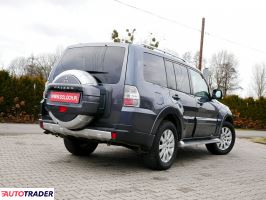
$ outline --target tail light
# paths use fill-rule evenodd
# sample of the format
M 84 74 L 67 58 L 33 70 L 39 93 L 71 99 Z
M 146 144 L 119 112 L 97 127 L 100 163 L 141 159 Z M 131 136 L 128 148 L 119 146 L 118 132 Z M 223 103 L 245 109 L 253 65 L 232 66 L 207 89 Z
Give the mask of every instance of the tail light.
M 140 96 L 138 90 L 135 86 L 125 85 L 124 92 L 124 100 L 123 105 L 129 107 L 139 107 L 140 105 Z
M 116 132 L 112 132 L 111 134 L 111 138 L 115 140 L 117 136 Z
M 60 113 L 64 113 L 67 112 L 67 107 L 63 106 L 59 106 L 58 110 L 59 110 Z

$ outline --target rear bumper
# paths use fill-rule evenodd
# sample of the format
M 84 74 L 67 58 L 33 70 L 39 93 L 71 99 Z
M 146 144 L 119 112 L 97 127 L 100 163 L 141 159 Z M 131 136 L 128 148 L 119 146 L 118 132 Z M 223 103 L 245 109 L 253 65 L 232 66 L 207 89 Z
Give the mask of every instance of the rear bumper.
M 141 149 L 146 151 L 150 149 L 153 143 L 154 135 L 140 132 L 133 132 L 128 130 L 124 130 L 109 128 L 111 129 L 105 128 L 103 129 L 105 130 L 100 130 L 100 128 L 95 127 L 91 128 L 87 128 L 80 130 L 70 130 L 60 126 L 60 125 L 48 122 L 42 121 L 43 125 L 42 125 L 44 130 L 46 130 L 46 134 L 47 133 L 55 135 L 58 135 L 62 137 L 68 137 L 68 136 L 87 139 L 94 140 L 105 143 L 114 144 L 118 144 L 126 146 L 131 146 L 140 147 Z M 116 133 L 116 138 L 112 140 L 112 133 Z
M 64 128 L 57 124 L 55 124 L 43 122 L 43 128 L 48 131 L 54 133 L 59 134 L 65 136 L 70 136 L 84 138 L 89 139 L 93 139 L 101 141 L 106 141 L 106 142 L 111 140 L 111 132 L 91 129 L 75 130 L 75 131 Z

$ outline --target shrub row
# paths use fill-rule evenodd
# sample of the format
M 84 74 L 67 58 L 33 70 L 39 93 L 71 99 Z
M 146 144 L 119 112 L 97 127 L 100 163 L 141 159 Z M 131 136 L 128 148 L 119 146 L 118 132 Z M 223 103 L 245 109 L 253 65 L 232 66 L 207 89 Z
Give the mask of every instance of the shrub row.
M 44 80 L 38 77 L 32 77 L 26 76 L 16 77 L 12 76 L 7 72 L 2 70 L 0 73 L 0 120 L 3 122 L 7 121 L 10 122 L 31 122 L 35 121 L 38 117 L 39 109 L 39 104 L 41 100 L 45 82 Z
M 256 100 L 250 97 L 244 99 L 239 97 L 235 95 L 231 95 L 233 96 L 228 96 L 224 98 L 221 102 L 228 106 L 231 110 L 234 116 L 234 123 L 236 127 L 241 128 L 263 129 L 266 129 L 266 98 L 261 98 Z
M 25 76 L 17 77 L 11 76 L 8 72 L 4 71 L 0 71 L 0 121 L 5 122 L 33 122 L 38 119 L 39 107 L 39 103 L 41 100 L 45 82 L 44 80 L 38 77 L 33 77 Z M 261 98 L 257 100 L 250 98 L 243 99 L 235 95 L 225 97 L 221 102 L 229 106 L 232 111 L 234 115 L 234 123 L 237 128 L 242 128 L 266 129 L 266 98 Z

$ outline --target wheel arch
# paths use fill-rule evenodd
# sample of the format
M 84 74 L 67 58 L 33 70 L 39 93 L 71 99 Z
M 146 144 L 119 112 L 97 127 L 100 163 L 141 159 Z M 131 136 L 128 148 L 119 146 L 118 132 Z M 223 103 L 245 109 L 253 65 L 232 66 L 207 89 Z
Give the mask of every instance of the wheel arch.
M 151 130 L 151 134 L 155 135 L 161 123 L 165 120 L 172 122 L 175 126 L 177 130 L 178 134 L 178 139 L 180 140 L 182 136 L 183 132 L 183 125 L 182 116 L 180 112 L 176 109 L 172 107 L 166 107 L 159 113 L 155 120 Z
M 220 122 L 219 127 L 217 131 L 217 134 L 219 134 L 221 129 L 222 129 L 222 127 L 224 123 L 224 122 L 228 122 L 232 124 L 234 126 L 233 120 L 233 116 L 228 114 L 224 115 L 224 116 Z
M 228 115 L 227 114 L 224 118 L 223 122 L 227 121 L 228 122 L 232 124 L 233 125 L 234 125 L 233 118 L 232 116 Z

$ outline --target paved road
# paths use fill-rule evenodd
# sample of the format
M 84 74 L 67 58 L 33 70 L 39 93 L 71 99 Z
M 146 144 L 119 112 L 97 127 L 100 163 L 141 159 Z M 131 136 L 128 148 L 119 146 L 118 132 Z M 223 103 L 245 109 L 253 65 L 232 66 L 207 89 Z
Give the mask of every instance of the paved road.
M 101 145 L 97 149 L 90 157 L 77 157 L 73 156 L 66 151 L 63 145 L 62 139 L 50 135 L 36 134 L 17 134 L 8 129 L 11 135 L 5 134 L 0 134 L 0 187 L 55 187 L 56 199 L 154 199 L 230 199 L 255 199 L 259 200 L 266 199 L 266 145 L 253 143 L 245 139 L 238 139 L 232 152 L 225 156 L 216 156 L 209 154 L 203 146 L 199 146 L 180 149 L 176 161 L 170 170 L 164 171 L 152 171 L 144 167 L 141 159 L 133 152 L 125 148 Z M 17 131 L 24 131 L 27 129 L 22 126 L 18 126 Z M 0 130 L 4 133 L 2 129 L 3 125 L 1 125 Z
M 0 123 L 0 135 L 18 135 L 25 134 L 39 134 L 43 133 L 43 131 L 39 126 L 38 124 L 20 124 L 4 123 Z M 266 131 L 245 130 L 243 130 L 237 129 L 237 137 L 266 137 Z
M 250 130 L 241 130 L 237 129 L 236 131 L 237 135 L 237 137 L 243 138 L 248 137 L 266 137 L 266 131 L 262 131 Z
M 6 123 L 0 123 L 0 135 L 18 135 L 27 134 L 39 134 L 43 133 L 43 131 L 39 126 L 39 124 L 24 124 Z

